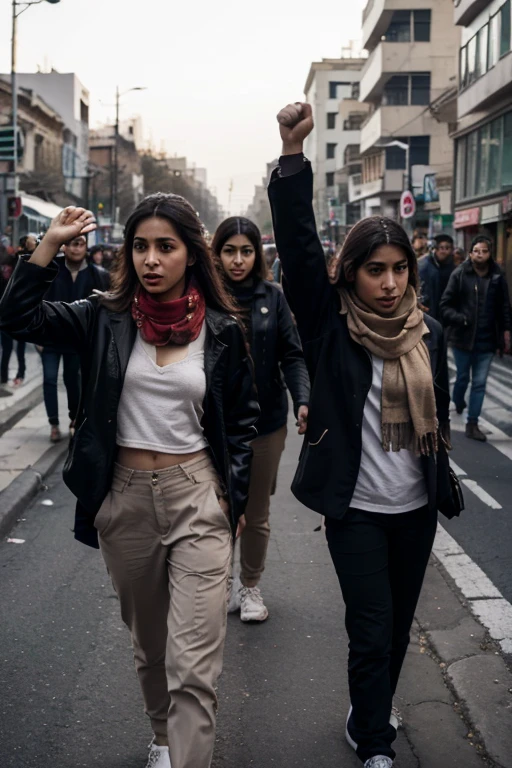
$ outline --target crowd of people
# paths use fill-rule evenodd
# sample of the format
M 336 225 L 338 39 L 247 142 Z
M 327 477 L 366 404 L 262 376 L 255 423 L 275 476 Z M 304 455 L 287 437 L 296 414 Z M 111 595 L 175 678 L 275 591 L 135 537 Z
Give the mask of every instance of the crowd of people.
M 28 243 L 6 279 L 0 307 L 0 330 L 12 340 L 37 344 L 43 359 L 45 401 L 53 440 L 61 439 L 56 384 L 59 361 L 63 359 L 72 440 L 63 478 L 77 499 L 74 538 L 101 551 L 119 600 L 123 620 L 130 630 L 138 678 L 153 734 L 146 768 L 210 768 L 215 740 L 216 682 L 221 670 L 228 611 L 240 611 L 241 621 L 264 622 L 270 614 L 260 590 L 270 532 L 270 504 L 287 435 L 288 393 L 292 399 L 297 428 L 304 440 L 291 490 L 298 500 L 324 517 L 327 543 L 343 597 L 349 645 L 346 739 L 366 768 L 391 768 L 398 723 L 392 706 L 440 512 L 454 518 L 464 509 L 458 482 L 450 471 L 449 384 L 445 329 L 453 346 L 458 374 L 452 398 L 461 413 L 470 372 L 473 376 L 468 412 L 468 436 L 478 439 L 483 379 L 496 349 L 510 350 L 510 307 L 506 285 L 487 238 L 477 237 L 466 260 L 456 267 L 451 237 L 439 235 L 430 254 L 417 236 L 412 242 L 397 221 L 379 216 L 363 219 L 351 229 L 336 260 L 326 270 L 325 253 L 317 234 L 312 204 L 313 174 L 302 147 L 314 124 L 309 104 L 290 104 L 278 114 L 283 151 L 268 187 L 276 242 L 264 248 L 258 228 L 245 217 L 224 220 L 209 243 L 196 211 L 183 197 L 159 192 L 140 201 L 126 223 L 124 242 L 109 273 L 102 248 L 87 252 L 87 235 L 97 227 L 92 212 L 69 206 L 56 217 L 42 240 Z M 237 537 L 240 541 L 240 564 L 233 554 Z

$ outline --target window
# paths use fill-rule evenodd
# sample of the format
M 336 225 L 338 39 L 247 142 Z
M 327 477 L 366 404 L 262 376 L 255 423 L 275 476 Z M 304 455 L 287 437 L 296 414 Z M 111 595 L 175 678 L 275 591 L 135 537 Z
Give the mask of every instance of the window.
M 335 112 L 331 112 L 327 113 L 327 129 L 335 129 L 336 125 L 336 121 L 337 113 Z
M 334 187 L 335 181 L 335 173 L 333 172 L 327 172 L 325 176 L 326 186 L 327 187 Z
M 406 150 L 403 149 L 397 146 L 390 146 L 385 148 L 386 158 L 386 170 L 402 170 L 406 168 Z
M 420 74 L 411 75 L 411 94 L 410 105 L 428 105 L 430 102 L 430 73 Z
M 501 162 L 500 157 L 501 137 L 503 118 L 499 118 L 491 122 L 490 126 L 489 147 L 488 173 L 487 186 L 488 191 L 500 188 L 500 172 Z
M 460 52 L 460 88 L 462 89 L 467 86 L 467 46 L 464 46 Z
M 477 76 L 476 72 L 477 60 L 476 54 L 477 50 L 477 39 L 475 35 L 469 42 L 467 48 L 467 60 L 468 64 L 467 79 L 467 84 L 469 85 L 474 82 Z
M 336 150 L 337 144 L 335 143 L 327 143 L 326 146 L 326 159 L 334 159 L 335 157 Z
M 512 188 L 512 112 L 509 112 L 503 116 L 503 140 L 502 144 L 503 150 L 501 168 L 501 184 L 502 188 Z
M 477 194 L 485 194 L 487 186 L 487 181 L 489 162 L 489 150 L 490 124 L 485 124 L 478 132 L 478 152 L 477 177 L 476 186 Z
M 366 117 L 366 115 L 355 114 L 357 115 L 351 115 L 348 119 L 343 122 L 343 130 L 348 131 L 360 130 L 362 124 Z
M 500 10 L 500 47 L 499 54 L 501 58 L 511 50 L 511 4 L 510 0 L 506 0 L 506 1 Z
M 466 196 L 471 197 L 475 196 L 476 192 L 477 163 L 478 141 L 478 131 L 474 131 L 468 135 L 467 154 L 466 190 Z
M 394 75 L 389 80 L 385 86 L 382 101 L 382 105 L 392 106 L 407 105 L 409 96 L 409 75 Z
M 385 35 L 385 40 L 391 42 L 411 42 L 411 11 L 394 11 L 391 20 L 390 24 Z
M 87 104 L 82 100 L 80 100 L 80 117 L 81 121 L 88 124 L 89 120 L 89 108 Z
M 334 81 L 329 81 L 329 99 L 340 99 L 350 98 L 352 94 L 352 84 L 348 82 Z
M 415 42 L 430 42 L 431 10 L 416 10 L 413 12 L 414 26 L 414 38 Z
M 478 31 L 477 50 L 477 57 L 478 55 L 477 68 L 478 76 L 483 75 L 487 70 L 487 61 L 488 39 L 489 27 L 487 23 Z
M 456 141 L 456 200 L 459 201 L 465 198 L 465 193 L 466 161 L 467 137 L 463 137 Z
M 456 200 L 460 200 L 488 194 L 503 189 L 512 189 L 512 110 L 457 140 L 456 183 Z
M 488 69 L 492 67 L 497 63 L 499 56 L 498 52 L 499 50 L 499 16 L 497 13 L 495 16 L 491 17 L 489 25 L 489 35 L 488 56 L 487 67 Z
M 429 165 L 430 159 L 430 136 L 419 136 L 409 138 L 410 152 L 410 158 L 409 160 L 410 166 L 417 165 Z
M 351 85 L 351 98 L 355 100 L 359 100 L 360 94 L 360 83 L 358 82 L 353 82 Z

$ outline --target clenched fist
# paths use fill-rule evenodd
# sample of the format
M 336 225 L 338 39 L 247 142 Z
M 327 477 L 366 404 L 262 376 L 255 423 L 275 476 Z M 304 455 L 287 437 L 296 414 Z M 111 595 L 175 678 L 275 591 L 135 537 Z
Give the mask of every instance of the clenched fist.
M 298 103 L 289 104 L 278 113 L 277 117 L 280 127 L 280 132 L 283 143 L 283 154 L 296 154 L 303 151 L 303 142 L 313 129 L 314 123 L 312 113 L 312 108 L 310 104 L 297 102 Z

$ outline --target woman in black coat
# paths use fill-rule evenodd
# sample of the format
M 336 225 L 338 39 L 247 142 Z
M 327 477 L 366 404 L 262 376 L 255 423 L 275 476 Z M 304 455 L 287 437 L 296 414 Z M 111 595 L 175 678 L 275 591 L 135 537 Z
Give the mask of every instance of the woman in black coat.
M 58 269 L 51 263 L 62 244 L 95 228 L 94 215 L 81 208 L 67 208 L 57 217 L 29 261 L 20 261 L 0 303 L 0 328 L 17 338 L 41 345 L 59 344 L 80 354 L 83 387 L 76 432 L 65 467 L 65 481 L 78 500 L 74 537 L 87 544 L 100 547 L 120 602 L 122 616 L 131 633 L 137 672 L 154 737 L 147 764 L 149 768 L 198 768 L 209 768 L 212 759 L 217 705 L 215 682 L 221 670 L 226 624 L 227 579 L 231 571 L 232 540 L 246 505 L 255 421 L 260 413 L 254 395 L 252 368 L 234 303 L 223 287 L 194 208 L 180 196 L 156 194 L 141 201 L 126 223 L 125 241 L 112 276 L 112 292 L 72 303 L 42 301 Z
M 279 113 L 284 153 L 268 187 L 276 240 L 283 268 L 285 289 L 296 318 L 312 385 L 307 430 L 292 490 L 302 503 L 325 516 L 327 541 L 343 594 L 350 647 L 348 668 L 350 700 L 345 736 L 366 768 L 388 768 L 393 764 L 397 722 L 392 713 L 392 703 L 409 640 L 410 629 L 436 530 L 438 509 L 452 500 L 447 457 L 449 396 L 446 353 L 441 325 L 418 309 L 416 257 L 404 230 L 390 218 L 374 217 L 360 221 L 350 230 L 340 254 L 337 276 L 330 282 L 316 228 L 312 204 L 313 180 L 310 163 L 302 155 L 303 142 L 313 128 L 312 110 L 309 104 L 292 104 Z M 459 511 L 448 503 L 450 515 Z
M 246 525 L 241 535 L 241 575 L 232 582 L 228 611 L 233 612 L 240 610 L 241 621 L 263 621 L 269 616 L 258 585 L 264 569 L 270 531 L 269 520 L 270 498 L 275 489 L 280 459 L 284 448 L 287 431 L 288 397 L 287 387 L 291 395 L 300 435 L 305 431 L 309 398 L 309 381 L 298 333 L 281 288 L 266 279 L 268 272 L 259 228 L 246 217 L 230 217 L 219 226 L 212 242 L 212 249 L 217 259 L 227 287 L 241 309 L 254 365 L 257 394 L 261 412 L 257 425 L 258 437 L 252 442 L 253 454 L 248 503 L 246 509 Z

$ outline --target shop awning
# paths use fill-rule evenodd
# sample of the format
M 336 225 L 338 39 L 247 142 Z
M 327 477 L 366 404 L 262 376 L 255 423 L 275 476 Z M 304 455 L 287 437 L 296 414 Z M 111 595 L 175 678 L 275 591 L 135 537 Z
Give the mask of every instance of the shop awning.
M 23 209 L 23 213 L 27 215 L 35 215 L 40 216 L 52 220 L 57 214 L 61 212 L 62 207 L 58 206 L 53 203 L 44 200 L 36 196 L 22 194 L 21 197 Z

